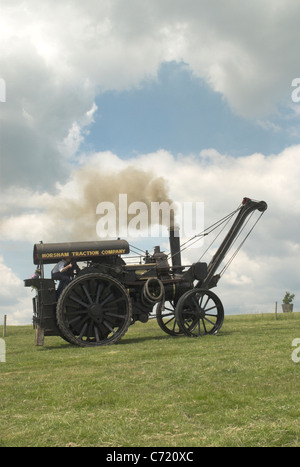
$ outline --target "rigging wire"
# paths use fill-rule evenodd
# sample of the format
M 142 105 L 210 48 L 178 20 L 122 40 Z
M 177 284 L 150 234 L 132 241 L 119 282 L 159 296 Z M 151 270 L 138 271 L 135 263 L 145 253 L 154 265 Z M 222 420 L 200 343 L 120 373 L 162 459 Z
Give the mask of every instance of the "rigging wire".
M 201 232 L 192 237 L 182 244 L 179 251 L 173 255 L 169 252 L 168 258 L 169 260 L 172 256 L 174 257 L 179 254 L 183 251 L 189 248 L 200 240 L 204 237 L 207 236 L 215 230 L 219 228 L 222 224 L 225 224 L 218 234 L 205 251 L 202 255 L 198 261 L 201 259 L 210 247 L 215 241 L 216 239 L 221 233 L 228 223 L 237 212 L 241 209 L 241 204 L 239 207 L 230 213 L 214 223 L 205 229 Z
M 146 255 L 146 251 L 141 249 L 140 248 L 133 245 L 129 244 L 129 246 L 132 250 L 132 251 L 138 255 L 140 255 L 140 253 L 136 250 L 138 250 L 145 255 Z
M 208 247 L 202 255 L 199 261 L 204 255 L 220 234 L 234 215 L 241 209 L 241 204 L 239 207 L 230 213 L 214 223 L 205 229 L 201 232 L 195 235 L 182 244 L 179 251 L 173 257 L 185 250 L 189 248 L 196 243 L 206 236 L 207 236 L 219 227 L 224 223 L 225 223 L 224 227 L 221 230 L 217 236 Z M 146 255 L 146 250 L 140 249 L 139 247 L 129 244 L 132 251 L 138 255 L 140 255 L 139 251 L 144 255 Z M 167 255 L 167 259 L 170 259 L 172 256 L 171 252 Z
M 212 230 L 209 233 L 216 229 L 224 223 L 223 227 L 222 228 L 216 236 L 208 246 L 201 256 L 198 260 L 199 261 L 200 261 L 210 248 L 226 227 L 231 220 L 234 215 L 241 209 L 241 205 L 240 207 L 224 218 L 223 218 L 224 220 L 221 224 L 221 222 Z
M 241 204 L 237 209 L 223 218 L 216 222 L 206 229 L 201 233 L 196 235 L 187 241 L 183 244 L 184 248 L 180 248 L 180 251 L 173 256 L 173 257 L 185 250 L 195 243 L 203 237 L 208 235 L 222 225 L 221 229 L 216 236 L 208 246 L 201 256 L 198 261 L 200 261 L 220 235 L 226 227 L 232 218 L 242 207 Z M 248 232 L 240 244 L 224 266 L 218 275 L 222 276 L 238 253 L 245 242 L 262 216 L 264 212 L 262 212 Z M 250 215 L 234 240 L 227 253 L 230 251 L 244 230 L 254 214 L 254 210 Z M 186 245 L 193 240 L 195 241 L 188 246 Z M 196 237 L 200 237 L 195 240 Z M 168 256 L 172 256 L 171 254 Z
M 221 270 L 219 274 L 221 277 L 228 268 L 238 253 L 245 242 L 264 213 L 263 211 L 258 218 L 240 244 L 224 266 L 222 270 Z M 252 213 L 246 224 L 247 224 L 251 217 L 252 217 L 253 213 Z M 245 225 L 241 231 L 238 236 L 239 236 L 242 231 L 246 225 Z
M 179 254 L 189 248 L 196 243 L 206 236 L 207 236 L 217 229 L 222 226 L 222 227 L 216 236 L 208 246 L 201 256 L 198 261 L 200 261 L 220 235 L 226 227 L 231 220 L 234 215 L 243 207 L 240 204 L 239 207 L 230 213 L 214 223 L 205 229 L 201 232 L 195 235 L 182 244 L 179 251 L 173 255 L 173 257 Z M 258 222 L 263 214 L 262 212 L 245 237 L 219 273 L 221 277 L 228 268 L 233 260 L 236 256 Z M 237 240 L 240 236 L 246 227 L 251 218 L 254 213 L 254 210 L 247 220 L 234 240 L 229 250 L 230 251 L 232 247 Z M 139 251 L 146 256 L 146 250 L 142 250 L 142 249 L 133 245 L 129 244 L 130 247 L 135 254 L 140 255 Z M 167 255 L 167 259 L 170 259 L 172 256 L 171 252 Z

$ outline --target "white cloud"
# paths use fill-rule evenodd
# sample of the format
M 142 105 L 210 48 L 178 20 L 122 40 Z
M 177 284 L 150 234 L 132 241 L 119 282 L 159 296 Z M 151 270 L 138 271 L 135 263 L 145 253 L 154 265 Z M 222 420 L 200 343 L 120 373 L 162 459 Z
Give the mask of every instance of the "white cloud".
M 0 275 L 1 279 L 0 284 L 0 316 L 8 315 L 7 325 L 22 324 L 29 324 L 32 320 L 32 313 L 30 291 L 24 289 L 23 281 L 13 272 L 11 268 L 5 265 L 2 256 L 0 256 Z
M 3 262 L 3 257 L 0 256 L 0 270 L 1 278 L 0 289 L 1 303 L 5 302 L 6 300 L 10 300 L 13 295 L 14 297 L 14 292 L 15 288 L 18 288 L 21 284 L 21 280 L 15 275 L 11 269 L 6 266 Z
M 87 123 L 86 118 L 97 94 L 106 90 L 121 90 L 141 85 L 146 79 L 155 79 L 161 62 L 173 60 L 184 61 L 195 75 L 205 80 L 228 101 L 230 106 L 242 115 L 258 117 L 275 109 L 276 105 L 286 99 L 290 104 L 291 82 L 298 72 L 297 42 L 299 37 L 298 19 L 300 6 L 296 0 L 257 0 L 242 3 L 238 0 L 222 1 L 189 0 L 188 4 L 178 0 L 119 1 L 121 0 L 80 2 L 76 0 L 63 2 L 29 0 L 25 3 L 15 0 L 1 6 L 1 23 L 0 70 L 6 85 L 7 102 L 2 106 L 1 135 L 2 146 L 1 185 L 18 185 L 51 188 L 57 179 L 63 181 L 68 174 L 70 157 L 78 150 L 91 119 Z
M 111 182 L 118 182 L 113 189 L 114 194 L 133 190 L 134 175 L 151 172 L 154 178 L 163 176 L 170 196 L 174 201 L 205 201 L 205 210 L 209 221 L 234 209 L 244 196 L 259 199 L 265 199 L 270 205 L 267 216 L 269 225 L 284 233 L 287 222 L 296 228 L 289 230 L 287 240 L 296 240 L 300 209 L 300 191 L 298 181 L 300 177 L 299 158 L 300 146 L 293 146 L 276 155 L 266 156 L 259 154 L 236 158 L 220 154 L 214 150 L 203 150 L 199 155 L 175 156 L 166 151 L 159 151 L 125 160 L 110 152 L 100 153 L 83 157 L 79 168 L 73 170 L 65 183 L 57 184 L 56 193 L 39 192 L 28 189 L 8 189 L 3 194 L 1 208 L 2 214 L 1 233 L 3 239 L 32 239 L 43 234 L 49 239 L 64 233 L 56 229 L 61 220 L 73 218 L 76 222 L 87 200 L 91 200 L 93 214 L 98 203 L 110 200 L 104 196 L 110 196 L 108 189 Z M 65 201 L 69 203 L 65 209 L 61 208 Z M 118 174 L 124 175 L 118 180 Z M 66 210 L 71 206 L 72 212 Z M 14 228 L 15 223 L 20 227 Z
M 63 142 L 59 146 L 61 154 L 66 154 L 70 157 L 78 152 L 81 144 L 89 133 L 88 127 L 94 122 L 94 115 L 97 110 L 97 106 L 94 102 L 91 109 L 86 112 L 82 118 L 74 122 L 69 130 L 68 135 L 64 138 Z

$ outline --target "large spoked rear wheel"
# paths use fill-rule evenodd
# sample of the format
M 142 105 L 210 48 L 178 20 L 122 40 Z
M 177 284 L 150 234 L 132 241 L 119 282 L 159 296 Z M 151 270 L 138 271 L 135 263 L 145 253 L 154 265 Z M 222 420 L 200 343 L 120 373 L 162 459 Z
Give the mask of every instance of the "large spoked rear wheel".
M 182 335 L 183 331 L 180 329 L 175 316 L 175 307 L 173 301 L 168 301 L 164 302 L 159 302 L 157 305 L 156 314 L 157 322 L 161 329 L 168 334 L 174 336 Z
M 130 325 L 132 312 L 131 307 L 131 302 L 126 290 L 118 280 L 104 274 L 98 273 L 90 273 L 77 278 L 68 285 L 62 292 L 57 305 L 57 322 L 62 334 L 67 341 L 76 345 L 83 346 L 97 346 L 115 344 L 125 333 Z
M 182 332 L 191 337 L 197 337 L 209 334 L 216 334 L 220 329 L 224 320 L 224 308 L 218 296 L 209 290 L 195 288 L 182 295 L 177 304 L 175 312 L 176 319 Z

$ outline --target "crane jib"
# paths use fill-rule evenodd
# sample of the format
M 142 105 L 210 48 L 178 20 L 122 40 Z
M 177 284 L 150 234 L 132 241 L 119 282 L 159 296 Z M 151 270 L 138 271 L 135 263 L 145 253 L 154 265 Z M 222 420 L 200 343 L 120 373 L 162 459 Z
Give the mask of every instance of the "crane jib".
M 255 201 L 248 198 L 244 198 L 236 218 L 227 234 L 210 262 L 208 266 L 208 272 L 206 278 L 202 281 L 201 287 L 205 288 L 209 288 L 214 275 L 234 241 L 238 235 L 242 227 L 250 214 L 257 210 L 262 213 L 267 209 L 267 203 L 264 201 Z

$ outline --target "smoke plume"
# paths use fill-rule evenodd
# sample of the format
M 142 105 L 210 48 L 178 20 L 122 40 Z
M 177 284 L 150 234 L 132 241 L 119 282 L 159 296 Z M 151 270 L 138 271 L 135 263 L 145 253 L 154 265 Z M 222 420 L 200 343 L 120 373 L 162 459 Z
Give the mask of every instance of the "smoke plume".
M 48 208 L 51 216 L 55 216 L 58 230 L 65 233 L 64 238 L 71 241 L 80 241 L 98 239 L 96 231 L 96 224 L 101 216 L 95 212 L 99 203 L 106 202 L 113 203 L 118 214 L 119 208 L 119 194 L 126 194 L 128 206 L 132 203 L 137 202 L 142 202 L 148 207 L 148 223 L 151 223 L 150 215 L 152 202 L 166 202 L 172 205 L 172 200 L 169 198 L 167 182 L 163 177 L 158 177 L 149 171 L 144 171 L 134 167 L 128 167 L 116 173 L 104 173 L 97 169 L 85 166 L 74 173 L 74 178 L 72 188 L 72 196 L 65 196 L 61 194 Z M 134 214 L 127 214 L 128 222 L 134 217 Z M 173 211 L 171 211 L 171 217 L 170 222 L 173 223 Z M 117 217 L 117 232 L 118 230 L 118 215 Z M 160 223 L 163 221 L 160 215 Z

